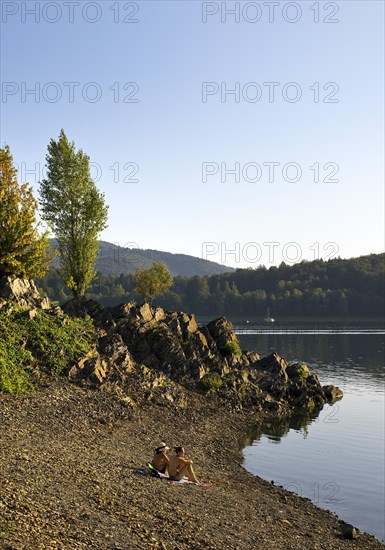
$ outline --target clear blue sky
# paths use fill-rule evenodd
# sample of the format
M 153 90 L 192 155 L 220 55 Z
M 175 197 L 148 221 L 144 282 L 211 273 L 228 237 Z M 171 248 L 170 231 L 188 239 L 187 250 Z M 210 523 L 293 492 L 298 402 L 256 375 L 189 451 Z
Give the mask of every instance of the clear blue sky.
M 93 171 L 110 207 L 109 226 L 101 237 L 122 246 L 133 241 L 143 248 L 185 253 L 240 267 L 277 264 L 283 259 L 313 259 L 318 244 L 321 258 L 336 253 L 344 258 L 384 250 L 384 110 L 384 5 L 383 1 L 283 2 L 273 10 L 263 2 L 225 2 L 227 9 L 239 7 L 239 23 L 230 13 L 221 12 L 221 2 L 180 1 L 100 2 L 10 2 L 2 1 L 1 54 L 2 101 L 1 106 L 1 146 L 9 143 L 16 163 L 30 170 L 44 165 L 48 140 L 58 137 L 61 128 L 99 167 Z M 230 168 L 239 162 L 240 180 L 221 172 L 221 163 Z M 221 99 L 220 89 L 232 89 L 239 83 L 239 103 L 232 94 Z M 213 82 L 214 93 L 202 101 L 202 82 Z M 207 161 L 219 172 L 202 179 L 202 164 Z M 285 179 L 281 169 L 289 162 L 301 166 L 302 178 L 295 182 L 295 167 L 286 167 Z M 20 179 L 29 181 L 37 191 L 39 175 L 20 173 Z M 126 163 L 138 164 L 137 182 L 128 181 L 131 169 Z M 241 173 L 247 163 L 257 163 L 262 169 L 260 181 L 251 181 L 257 174 L 254 164 Z M 273 182 L 269 181 L 268 161 L 278 163 Z M 269 102 L 269 82 L 276 82 L 274 101 Z M 37 84 L 41 87 L 36 96 L 24 92 Z M 126 82 L 135 82 L 140 90 L 123 89 Z M 338 165 L 339 170 L 332 181 L 323 181 Z M 210 241 L 212 254 L 203 253 L 202 244 Z M 268 242 L 275 242 L 274 257 L 268 256 Z M 69 101 L 69 84 L 75 81 L 73 102 Z M 320 182 L 315 182 L 315 163 L 319 163 Z M 296 103 L 290 101 L 300 89 L 302 96 Z M 239 247 L 239 258 L 226 251 Z M 100 101 L 91 102 L 97 89 L 101 95 Z M 251 101 L 258 91 L 262 94 L 258 102 Z M 314 102 L 318 85 L 320 102 Z M 119 175 L 110 168 L 119 166 Z M 123 102 L 131 97 L 139 102 Z M 25 13 L 37 7 L 37 13 Z M 137 23 L 123 22 L 135 18 Z

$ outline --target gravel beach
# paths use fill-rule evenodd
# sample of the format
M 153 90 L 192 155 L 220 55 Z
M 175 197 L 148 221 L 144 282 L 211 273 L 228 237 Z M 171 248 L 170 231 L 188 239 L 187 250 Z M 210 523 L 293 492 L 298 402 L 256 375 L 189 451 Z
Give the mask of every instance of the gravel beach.
M 189 548 L 234 549 L 311 549 L 385 548 L 380 542 L 370 535 L 359 532 L 357 538 L 348 541 L 342 536 L 341 522 L 334 514 L 316 507 L 308 500 L 301 498 L 248 473 L 242 466 L 241 436 L 252 417 L 228 412 L 193 392 L 189 397 L 189 409 L 178 411 L 171 407 L 146 402 L 136 413 L 103 391 L 74 385 L 64 378 L 46 378 L 32 395 L 19 397 L 0 394 L 0 540 L 2 549 L 123 549 L 142 548 L 185 549 Z M 154 447 L 163 439 L 169 446 L 184 445 L 199 478 L 213 485 L 208 489 L 191 484 L 172 483 L 148 476 L 145 465 L 151 458 Z

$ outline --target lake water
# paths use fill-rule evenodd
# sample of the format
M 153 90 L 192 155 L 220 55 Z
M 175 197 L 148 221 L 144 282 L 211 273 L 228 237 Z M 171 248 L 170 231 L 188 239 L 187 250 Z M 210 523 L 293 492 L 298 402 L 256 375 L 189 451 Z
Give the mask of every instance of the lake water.
M 384 474 L 385 470 L 384 435 L 384 326 L 380 323 L 290 323 L 265 326 L 248 323 L 233 323 L 233 327 L 238 336 L 242 348 L 255 351 L 262 355 L 276 351 L 290 362 L 303 361 L 317 374 L 322 384 L 334 384 L 343 390 L 344 398 L 331 406 L 326 405 L 319 415 L 303 415 L 280 421 L 269 421 L 245 434 L 244 465 L 246 469 L 265 479 L 311 499 L 318 506 L 332 510 L 341 518 L 357 527 L 374 535 L 381 540 L 385 539 L 384 521 L 385 509 Z

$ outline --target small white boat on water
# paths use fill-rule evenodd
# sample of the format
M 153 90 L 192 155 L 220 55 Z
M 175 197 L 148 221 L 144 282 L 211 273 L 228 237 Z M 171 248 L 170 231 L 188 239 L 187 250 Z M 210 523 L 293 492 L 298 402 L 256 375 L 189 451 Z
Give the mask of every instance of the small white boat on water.
M 271 317 L 270 313 L 270 309 L 268 306 L 266 313 L 266 317 L 264 318 L 264 322 L 267 323 L 274 323 L 275 321 L 275 319 Z

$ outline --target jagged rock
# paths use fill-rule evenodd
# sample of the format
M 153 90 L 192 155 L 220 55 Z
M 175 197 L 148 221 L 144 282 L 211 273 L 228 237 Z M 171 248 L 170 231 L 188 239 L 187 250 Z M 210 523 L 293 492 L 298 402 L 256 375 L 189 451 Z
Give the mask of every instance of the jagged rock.
M 216 396 L 226 402 L 233 410 L 250 409 L 257 411 L 263 409 L 282 413 L 294 408 L 299 407 L 311 410 L 315 407 L 321 407 L 327 400 L 317 377 L 310 372 L 306 364 L 288 365 L 285 359 L 274 353 L 262 358 L 255 352 L 229 353 L 228 342 L 238 342 L 230 322 L 223 318 L 219 318 L 199 328 L 194 316 L 173 312 L 165 312 L 160 308 L 152 308 L 147 304 L 138 307 L 131 304 L 126 304 L 104 310 L 95 317 L 95 321 L 103 333 L 99 338 L 99 350 L 113 365 L 113 372 L 119 370 L 119 364 L 124 366 L 125 377 L 129 370 L 133 376 L 138 376 L 137 367 L 148 369 L 142 373 L 144 377 L 148 377 L 150 371 L 156 376 L 164 375 L 168 381 L 166 385 L 171 383 L 182 384 L 194 390 L 208 391 L 211 396 Z M 204 378 L 208 379 L 215 373 L 220 376 L 221 383 L 210 387 L 199 382 Z M 154 392 L 148 388 L 143 393 L 149 398 L 154 398 Z M 111 341 L 115 351 L 110 349 Z M 106 376 L 111 382 L 111 375 Z
M 206 325 L 207 330 L 211 336 L 215 341 L 217 348 L 222 352 L 226 349 L 226 345 L 230 342 L 237 342 L 236 336 L 232 330 L 232 326 L 231 322 L 222 317 L 212 321 Z
M 179 316 L 175 313 L 168 313 L 166 319 L 165 317 L 165 321 L 170 329 L 179 339 L 183 339 L 183 334 L 181 326 L 178 317 Z
M 244 364 L 248 366 L 259 361 L 260 359 L 259 353 L 246 351 L 243 355 Z
M 141 306 L 137 308 L 137 312 L 141 319 L 145 321 L 150 321 L 154 318 L 153 317 L 152 311 L 150 306 L 147 302 Z
M 358 537 L 358 531 L 353 525 L 345 523 L 341 523 L 341 528 L 342 534 L 345 539 L 351 539 L 349 540 L 357 539 Z
M 272 374 L 277 375 L 281 375 L 286 381 L 288 378 L 286 371 L 288 365 L 285 359 L 281 357 L 276 353 L 274 353 L 262 358 L 252 365 L 259 370 L 267 371 Z
M 117 318 L 124 317 L 130 315 L 131 311 L 131 310 L 135 308 L 135 305 L 131 303 L 125 303 L 117 306 L 113 308 L 108 308 L 104 311 L 104 315 L 107 311 L 108 312 L 110 317 Z M 104 319 L 106 316 L 105 314 Z
M 304 381 L 310 374 L 310 372 L 308 366 L 304 364 L 292 364 L 288 366 L 287 365 L 286 372 L 287 374 L 290 379 L 299 379 Z
M 49 299 L 41 296 L 33 280 L 24 279 L 15 277 L 8 276 L 0 279 L 0 309 L 4 308 L 8 309 L 12 307 L 12 303 L 16 303 L 21 307 L 32 310 L 35 309 L 41 309 L 48 310 L 51 306 Z
M 207 392 L 208 396 L 219 399 L 233 410 L 265 410 L 279 414 L 287 413 L 298 407 L 310 410 L 322 407 L 324 403 L 342 397 L 342 392 L 332 385 L 321 387 L 317 376 L 304 364 L 289 364 L 276 353 L 260 358 L 257 353 L 241 351 L 231 323 L 222 317 L 200 327 L 194 316 L 179 312 L 166 312 L 161 308 L 153 308 L 147 303 L 137 306 L 131 303 L 105 309 L 95 301 L 83 298 L 68 301 L 62 308 L 51 310 L 53 314 L 61 316 L 65 314 L 81 317 L 91 316 L 98 333 L 94 349 L 70 369 L 69 376 L 74 382 L 89 383 L 115 395 L 124 403 L 134 408 L 146 400 L 154 400 L 164 405 L 186 407 L 188 390 Z M 37 313 L 39 308 L 47 309 L 50 305 L 48 300 L 41 298 L 33 282 L 9 277 L 0 281 L 0 307 L 12 307 L 12 301 L 28 308 L 31 320 Z
M 194 314 L 190 316 L 186 314 L 182 314 L 181 316 L 180 323 L 181 328 L 184 335 L 193 334 L 198 330 L 198 325 L 196 321 Z
M 271 395 L 278 399 L 285 399 L 288 395 L 288 376 L 286 372 L 287 364 L 285 360 L 277 354 L 275 353 L 263 358 L 256 364 L 259 371 L 262 371 L 262 375 L 259 381 L 260 387 Z
M 99 354 L 93 351 L 89 353 L 86 357 L 82 358 L 70 371 L 68 375 L 70 379 L 74 381 L 78 381 L 88 379 L 91 383 L 96 384 L 103 382 L 106 377 L 107 366 L 107 362 L 102 360 Z
M 84 318 L 88 315 L 93 318 L 99 317 L 98 316 L 103 311 L 103 307 L 98 303 L 93 300 L 89 300 L 84 297 L 76 299 L 72 299 L 61 306 L 62 311 L 66 314 L 73 317 L 80 317 Z
M 165 319 L 166 317 L 166 315 L 163 309 L 159 307 L 157 308 L 155 308 L 153 315 L 154 319 L 158 322 Z
M 151 400 L 164 405 L 171 404 L 176 407 L 185 408 L 187 404 L 187 397 L 184 389 L 173 382 L 163 373 L 138 363 L 134 360 L 121 336 L 116 333 L 109 333 L 104 330 L 99 330 L 98 349 L 93 351 L 75 365 L 69 373 L 69 378 L 75 382 L 87 382 L 99 388 L 104 392 L 112 393 L 123 403 L 134 410 L 144 401 Z
M 342 398 L 343 396 L 343 392 L 339 388 L 332 385 L 326 385 L 322 387 L 322 389 L 328 401 L 334 401 Z
M 106 333 L 99 338 L 98 343 L 98 350 L 104 357 L 106 362 L 112 364 L 116 367 L 122 367 L 127 370 L 131 370 L 135 367 L 135 363 L 120 335 L 114 333 L 110 334 Z
M 104 389 L 116 394 L 125 403 L 135 409 L 142 401 L 151 400 L 163 404 L 171 404 L 176 407 L 185 408 L 187 404 L 187 397 L 183 389 L 169 379 L 164 373 L 156 371 L 148 366 L 139 363 L 134 359 L 121 335 L 116 333 L 109 334 L 107 333 L 99 339 L 99 351 L 108 365 L 108 371 L 106 379 L 103 383 Z M 144 315 L 140 315 L 142 320 L 147 325 L 146 319 L 149 319 L 148 311 L 144 310 Z M 132 311 L 133 315 L 137 318 L 137 312 Z

